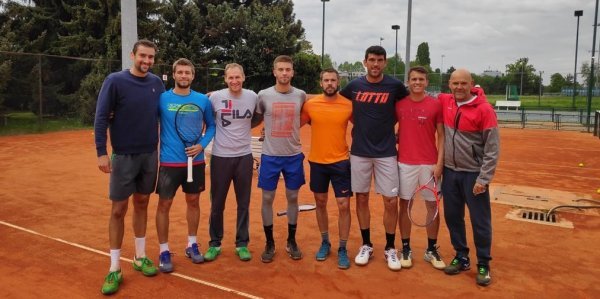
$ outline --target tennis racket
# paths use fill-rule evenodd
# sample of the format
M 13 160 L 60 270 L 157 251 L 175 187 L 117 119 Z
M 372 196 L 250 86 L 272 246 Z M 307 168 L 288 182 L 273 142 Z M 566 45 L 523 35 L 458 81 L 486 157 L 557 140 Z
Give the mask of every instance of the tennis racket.
M 427 183 L 421 186 L 418 186 L 411 197 L 408 204 L 408 216 L 412 223 L 421 227 L 427 227 L 438 217 L 440 200 L 442 195 L 441 194 L 437 187 L 435 178 L 432 176 Z
M 192 103 L 188 103 L 180 106 L 177 111 L 175 117 L 175 126 L 177 134 L 186 148 L 195 145 L 201 137 L 204 128 L 203 111 L 198 105 Z M 192 156 L 187 156 L 187 182 L 193 182 L 192 164 L 193 158 Z
M 316 206 L 313 204 L 300 204 L 298 208 L 299 212 L 302 212 L 314 210 L 316 209 Z M 284 210 L 277 212 L 277 216 L 282 216 L 287 215 L 287 210 Z

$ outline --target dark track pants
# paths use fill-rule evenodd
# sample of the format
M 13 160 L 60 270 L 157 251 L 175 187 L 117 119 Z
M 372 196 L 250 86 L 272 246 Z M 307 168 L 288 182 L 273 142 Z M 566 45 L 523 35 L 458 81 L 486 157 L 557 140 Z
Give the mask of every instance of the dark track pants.
M 210 161 L 211 183 L 211 209 L 209 225 L 209 229 L 210 239 L 209 246 L 216 247 L 220 247 L 223 236 L 224 209 L 228 191 L 233 180 L 237 204 L 236 247 L 243 247 L 248 245 L 249 239 L 249 208 L 253 173 L 253 165 L 254 161 L 252 155 L 248 155 L 237 157 L 224 157 L 212 156 Z
M 468 257 L 469 251 L 467 244 L 465 224 L 465 203 L 469 210 L 471 221 L 478 262 L 480 264 L 488 265 L 491 259 L 492 226 L 491 223 L 491 207 L 490 202 L 489 189 L 484 193 L 475 196 L 472 191 L 477 177 L 479 173 L 471 172 L 455 171 L 445 167 L 443 173 L 442 187 L 445 221 L 450 233 L 451 242 L 456 252 L 459 257 Z

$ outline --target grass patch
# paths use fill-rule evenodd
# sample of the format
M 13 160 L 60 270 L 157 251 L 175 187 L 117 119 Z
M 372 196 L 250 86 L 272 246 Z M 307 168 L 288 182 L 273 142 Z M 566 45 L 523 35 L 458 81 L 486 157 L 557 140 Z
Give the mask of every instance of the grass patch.
M 0 119 L 0 136 L 9 135 L 28 134 L 50 132 L 68 130 L 89 129 L 92 127 L 83 124 L 78 119 L 70 118 L 44 117 L 40 123 L 38 116 L 31 112 L 12 112 L 1 115 Z

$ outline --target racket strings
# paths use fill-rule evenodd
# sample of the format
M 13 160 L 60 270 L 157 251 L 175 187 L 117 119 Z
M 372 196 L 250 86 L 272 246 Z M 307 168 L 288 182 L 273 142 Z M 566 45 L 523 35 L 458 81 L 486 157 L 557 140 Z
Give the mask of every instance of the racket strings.
M 415 224 L 419 226 L 426 226 L 433 222 L 437 216 L 438 212 L 438 209 L 436 200 L 437 192 L 425 186 L 424 186 L 415 191 L 409 203 L 409 216 L 411 221 Z

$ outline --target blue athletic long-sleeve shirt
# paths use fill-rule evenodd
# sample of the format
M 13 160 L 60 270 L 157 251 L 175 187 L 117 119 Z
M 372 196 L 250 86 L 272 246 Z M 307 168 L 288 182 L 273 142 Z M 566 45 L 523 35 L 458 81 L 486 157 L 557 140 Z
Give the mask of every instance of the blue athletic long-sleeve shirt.
M 206 129 L 203 135 L 198 142 L 204 149 L 214 137 L 216 129 L 214 118 L 212 105 L 207 96 L 192 90 L 189 95 L 184 96 L 175 94 L 172 89 L 163 93 L 160 98 L 159 110 L 160 112 L 160 138 L 161 142 L 160 151 L 160 166 L 183 167 L 187 166 L 187 157 L 185 153 L 185 146 L 178 136 L 175 127 L 175 115 L 180 106 L 187 103 L 193 103 L 199 106 L 203 111 L 203 117 Z M 193 160 L 194 165 L 204 163 L 204 151 L 202 151 Z
M 107 129 L 110 129 L 110 138 L 114 154 L 130 154 L 149 153 L 157 150 L 158 140 L 158 105 L 160 96 L 165 90 L 163 83 L 156 75 L 149 73 L 144 77 L 133 76 L 127 69 L 122 71 L 110 74 L 104 81 L 98 97 L 95 119 L 95 137 L 97 156 L 107 155 Z M 113 118 L 109 116 L 114 113 Z

